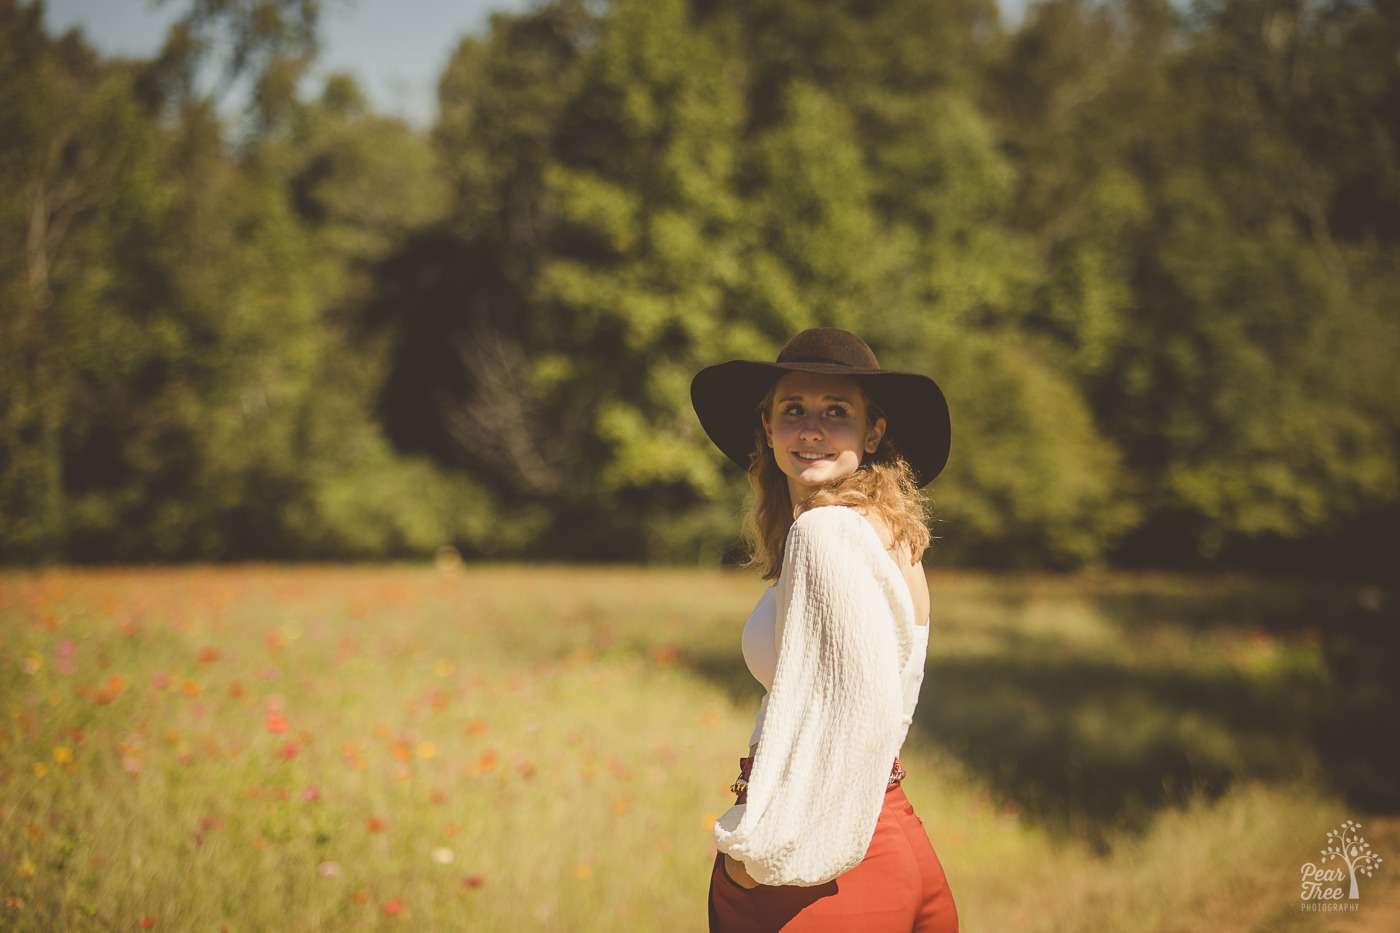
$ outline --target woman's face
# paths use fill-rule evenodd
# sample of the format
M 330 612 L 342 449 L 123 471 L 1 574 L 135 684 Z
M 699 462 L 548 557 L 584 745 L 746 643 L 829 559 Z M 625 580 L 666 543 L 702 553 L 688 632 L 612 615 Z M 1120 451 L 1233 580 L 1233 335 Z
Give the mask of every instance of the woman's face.
M 818 487 L 840 480 L 857 470 L 865 454 L 876 451 L 887 427 L 884 417 L 868 422 L 866 396 L 854 380 L 838 375 L 792 372 L 783 376 L 777 383 L 771 408 L 762 413 L 763 428 L 778 467 L 787 476 L 791 501 L 795 504 Z

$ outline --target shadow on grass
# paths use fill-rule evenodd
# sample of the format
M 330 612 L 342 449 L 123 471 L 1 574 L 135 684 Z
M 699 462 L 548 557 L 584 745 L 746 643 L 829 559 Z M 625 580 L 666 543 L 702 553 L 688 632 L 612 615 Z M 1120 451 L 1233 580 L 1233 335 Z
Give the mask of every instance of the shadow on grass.
M 1328 784 L 1364 811 L 1400 811 L 1400 634 L 1394 593 L 1273 586 L 1145 586 L 1140 589 L 1061 588 L 1047 598 L 1067 602 L 1066 612 L 1090 613 L 1097 630 L 1111 633 L 1110 648 L 1092 648 L 1031 622 L 1029 612 L 1045 612 L 1046 594 L 1010 580 L 1003 593 L 949 604 L 947 620 L 953 648 L 932 651 L 914 727 L 922 737 L 948 749 L 1005 805 L 1049 826 L 1098 843 L 1110 830 L 1143 828 L 1157 809 L 1200 795 L 1216 796 L 1241 779 L 1285 780 L 1299 778 Z M 691 668 L 721 685 L 740 701 L 756 703 L 761 693 L 735 650 L 731 655 L 688 657 Z M 972 632 L 979 637 L 975 650 L 960 646 L 956 635 Z

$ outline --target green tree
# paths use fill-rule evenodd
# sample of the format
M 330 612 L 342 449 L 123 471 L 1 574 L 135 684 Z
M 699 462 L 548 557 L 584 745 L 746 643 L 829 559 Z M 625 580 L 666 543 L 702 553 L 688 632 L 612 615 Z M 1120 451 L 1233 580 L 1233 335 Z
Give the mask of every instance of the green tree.
M 166 283 L 161 271 L 163 221 L 170 193 L 157 172 L 155 134 L 131 96 L 132 69 L 102 64 L 75 34 L 53 42 L 41 32 L 41 7 L 5 0 L 0 6 L 0 233 L 0 295 L 0 485 L 0 553 L 31 559 L 54 559 L 69 550 L 86 526 L 106 520 L 100 498 L 88 492 L 107 481 L 95 466 L 106 450 L 122 444 L 122 427 L 130 425 L 126 406 L 145 395 L 147 374 L 162 363 L 161 333 L 155 328 Z M 129 494 L 129 476 L 116 477 L 117 496 Z M 111 304 L 130 309 L 126 314 L 107 314 Z
M 713 359 L 746 339 L 743 330 L 729 330 L 726 297 L 739 272 L 732 231 L 738 207 L 731 185 L 740 106 L 717 50 L 692 25 L 683 1 L 616 3 L 560 128 L 556 159 L 546 177 L 557 202 L 556 224 L 540 285 L 542 331 L 550 336 L 549 350 L 534 356 L 535 383 L 551 433 L 565 440 L 570 462 L 587 464 L 562 491 L 559 535 L 573 537 L 580 554 L 596 547 L 597 535 L 610 537 L 625 557 L 665 557 L 695 545 L 686 539 L 684 516 L 718 483 L 718 464 L 699 455 L 704 438 L 688 416 L 688 384 L 699 360 Z
M 1008 47 L 996 71 L 997 107 L 1022 174 L 1015 222 L 1039 243 L 1051 274 L 1027 323 L 1062 348 L 1102 427 L 1122 448 L 1148 518 L 1127 546 L 1133 560 L 1188 561 L 1276 540 L 1302 540 L 1396 496 L 1392 374 L 1378 359 L 1394 351 L 1394 332 L 1376 295 L 1378 255 L 1395 255 L 1371 226 L 1366 247 L 1338 238 L 1336 221 L 1353 216 L 1348 188 L 1370 185 L 1383 204 L 1393 171 L 1377 106 L 1397 69 L 1346 21 L 1376 17 L 1341 4 L 1312 13 L 1294 4 L 1227 2 L 1200 8 L 1189 23 L 1156 1 L 1093 7 L 1069 0 L 1040 5 Z M 1358 120 L 1368 141 L 1365 170 L 1336 144 L 1335 115 L 1362 102 Z M 1360 94 L 1343 93 L 1333 75 L 1351 55 L 1365 51 L 1375 66 Z
M 475 478 L 507 516 L 491 540 L 472 542 L 495 553 L 520 553 L 527 542 L 546 536 L 551 506 L 562 482 L 558 464 L 570 453 L 563 440 L 545 427 L 531 362 L 534 354 L 548 351 L 554 338 L 537 310 L 538 283 L 554 221 L 555 198 L 546 180 L 562 112 L 579 90 L 585 48 L 596 41 L 596 20 L 580 3 L 549 5 L 522 16 L 493 16 L 490 36 L 464 38 L 439 82 L 439 118 L 431 133 L 448 190 L 443 219 L 414 230 L 408 238 L 373 264 L 371 294 L 363 309 L 370 327 L 389 343 L 389 364 L 377 408 L 397 448 L 425 455 Z

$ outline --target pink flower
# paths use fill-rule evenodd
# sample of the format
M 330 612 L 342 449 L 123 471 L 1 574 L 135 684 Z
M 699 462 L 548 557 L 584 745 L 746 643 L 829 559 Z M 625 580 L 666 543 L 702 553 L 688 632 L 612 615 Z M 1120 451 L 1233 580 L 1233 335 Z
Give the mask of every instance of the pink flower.
M 383 904 L 383 909 L 385 914 L 392 916 L 398 915 L 403 909 L 403 905 L 401 901 L 395 899 L 387 901 Z
M 321 799 L 321 792 L 318 786 L 314 785 L 308 785 L 302 789 L 300 796 L 303 802 L 312 803 Z

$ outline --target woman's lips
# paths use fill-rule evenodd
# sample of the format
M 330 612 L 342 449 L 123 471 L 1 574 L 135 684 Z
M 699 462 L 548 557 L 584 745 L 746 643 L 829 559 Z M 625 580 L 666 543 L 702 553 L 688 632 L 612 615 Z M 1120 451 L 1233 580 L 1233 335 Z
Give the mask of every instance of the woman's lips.
M 831 458 L 832 454 L 828 453 L 805 451 L 794 451 L 793 454 L 796 458 L 805 462 L 820 462 Z

